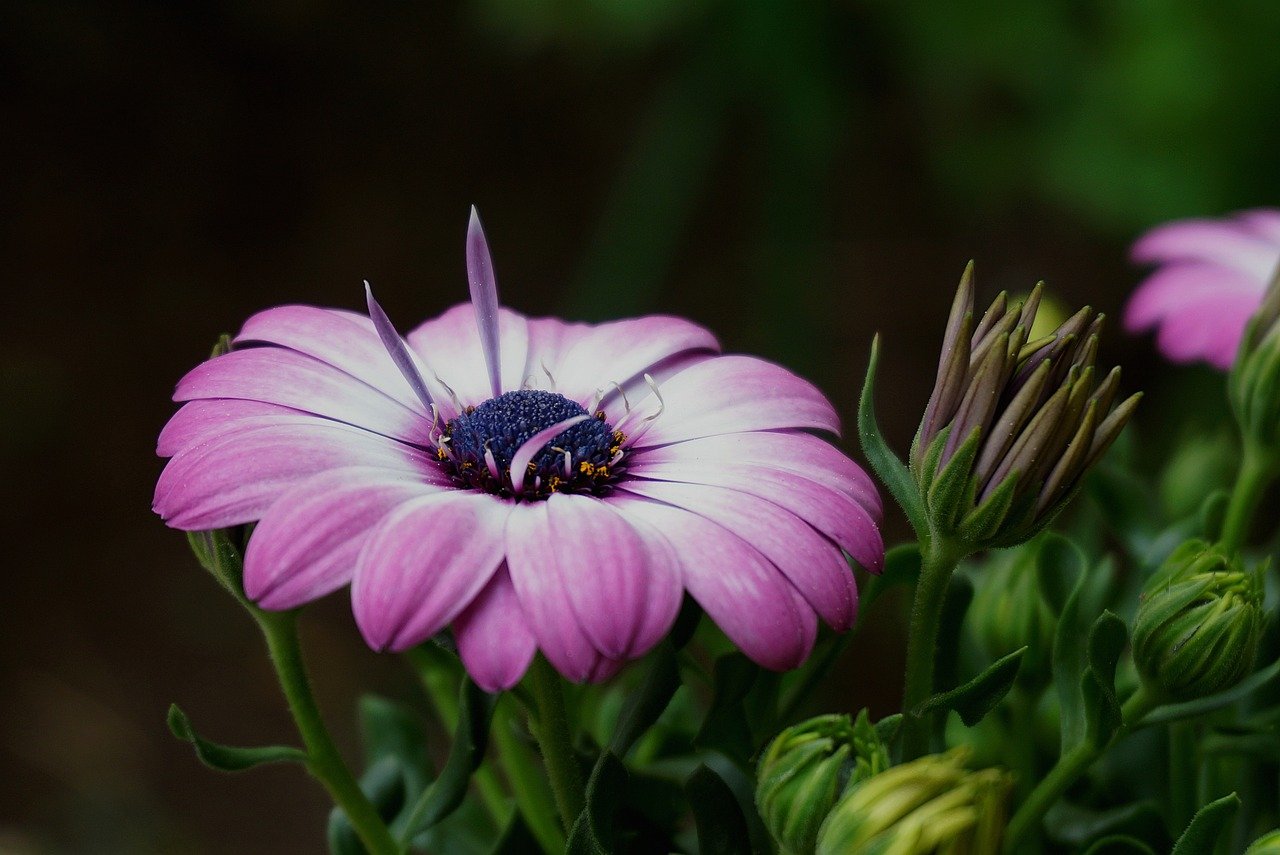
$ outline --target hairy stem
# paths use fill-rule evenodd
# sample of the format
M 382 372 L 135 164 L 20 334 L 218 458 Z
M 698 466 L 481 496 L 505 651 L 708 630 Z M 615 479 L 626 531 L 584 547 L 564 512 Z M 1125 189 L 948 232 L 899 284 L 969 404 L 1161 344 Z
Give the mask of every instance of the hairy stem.
M 1245 545 L 1255 515 L 1267 488 L 1275 478 L 1279 467 L 1273 456 L 1260 449 L 1253 443 L 1246 440 L 1240 465 L 1224 520 L 1220 543 L 1229 552 L 1235 552 Z
M 528 673 L 536 712 L 536 734 L 564 829 L 569 831 L 584 807 L 584 786 L 581 771 L 573 748 L 561 680 L 552 666 L 540 654 L 534 660 Z
M 902 757 L 904 761 L 914 759 L 928 753 L 931 730 L 929 714 L 917 716 L 915 711 L 932 696 L 939 624 L 949 582 L 961 556 L 957 547 L 941 537 L 932 537 L 922 547 L 922 570 L 915 592 L 909 627 L 903 710 L 904 715 L 903 728 Z
M 293 612 L 267 612 L 255 609 L 253 613 L 264 635 L 276 673 L 308 755 L 308 769 L 326 788 L 334 801 L 345 813 L 351 825 L 370 855 L 399 855 L 400 849 L 376 810 L 359 787 L 332 740 L 318 710 L 305 669 Z

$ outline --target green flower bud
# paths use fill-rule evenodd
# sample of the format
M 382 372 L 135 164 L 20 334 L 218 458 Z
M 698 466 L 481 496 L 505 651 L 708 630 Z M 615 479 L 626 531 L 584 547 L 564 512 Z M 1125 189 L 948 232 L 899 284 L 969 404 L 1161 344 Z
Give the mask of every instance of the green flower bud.
M 1074 494 L 1083 476 L 1111 445 L 1134 412 L 1139 394 L 1115 405 L 1119 384 L 1119 368 L 1100 379 L 1095 363 L 1103 316 L 1086 307 L 1060 324 L 1050 336 L 1029 340 L 1043 293 L 1038 284 L 1024 303 L 1010 304 L 1004 293 L 975 324 L 972 263 L 961 280 L 946 330 L 936 383 L 912 448 L 911 469 L 926 506 L 932 528 L 976 549 L 1013 545 L 1027 541 L 1046 526 Z
M 976 591 L 967 618 L 979 643 L 990 658 L 997 659 L 1023 647 L 1027 647 L 1018 674 L 1018 681 L 1027 686 L 1042 683 L 1048 676 L 1056 622 L 1053 612 L 1042 596 L 1036 572 L 1037 549 L 1026 548 L 1003 553 L 990 569 L 974 576 Z
M 1229 380 L 1229 396 L 1233 412 L 1246 441 L 1280 461 L 1280 270 L 1278 270 L 1259 308 L 1247 325 Z
M 846 855 L 850 853 L 877 853 L 897 855 L 933 855 L 937 853 L 998 853 L 1006 824 L 1006 807 L 1012 783 L 1011 775 L 995 768 L 971 773 L 964 765 L 968 752 L 961 747 L 943 755 L 932 755 L 892 768 L 851 787 L 823 823 L 817 841 L 817 855 Z
M 1133 657 L 1143 682 L 1161 697 L 1176 701 L 1201 698 L 1229 689 L 1252 672 L 1263 627 L 1263 588 L 1259 572 L 1245 572 L 1224 550 L 1201 541 L 1189 541 L 1174 552 L 1146 586 L 1135 621 L 1133 640 Z
M 853 722 L 847 715 L 823 715 L 796 725 L 780 733 L 767 748 L 758 766 L 756 802 L 765 824 L 785 855 L 812 855 L 819 828 L 836 801 L 848 786 L 877 774 L 889 767 L 888 753 L 864 709 Z
M 1269 832 L 1260 837 L 1251 844 L 1250 844 L 1243 855 L 1280 855 L 1280 828 Z

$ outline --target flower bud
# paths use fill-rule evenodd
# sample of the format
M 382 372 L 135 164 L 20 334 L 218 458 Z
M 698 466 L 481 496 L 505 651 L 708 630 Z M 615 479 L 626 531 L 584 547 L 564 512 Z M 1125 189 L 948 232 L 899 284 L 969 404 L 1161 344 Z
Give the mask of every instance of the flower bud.
M 758 766 L 756 800 L 761 816 L 785 855 L 812 855 L 819 827 L 846 787 L 879 773 L 890 766 L 887 751 L 864 709 L 853 723 L 847 715 L 823 715 L 791 727 L 779 734 L 767 748 Z
M 1265 294 L 1262 303 L 1248 323 L 1230 374 L 1228 390 L 1232 408 L 1245 440 L 1275 458 L 1280 459 L 1280 269 Z
M 891 852 L 903 855 L 932 855 L 937 852 L 998 853 L 1006 824 L 1006 808 L 1012 780 L 1007 773 L 993 768 L 971 773 L 964 765 L 968 752 L 961 747 L 943 755 L 932 755 L 892 768 L 851 787 L 828 816 L 819 833 L 816 852 L 820 855 L 844 855 L 856 852 Z
M 1144 683 L 1161 698 L 1176 701 L 1198 699 L 1229 689 L 1251 673 L 1259 645 L 1263 622 L 1263 588 L 1259 572 L 1244 572 L 1233 558 L 1221 549 L 1201 541 L 1190 541 L 1177 549 L 1147 584 L 1135 621 L 1133 640 L 1133 658 Z
M 1103 317 L 1086 307 L 1059 325 L 1051 335 L 1029 341 L 1043 292 L 1038 284 L 1024 303 L 1012 303 L 1002 293 L 975 324 L 972 264 L 962 278 L 948 321 L 936 383 L 912 448 L 911 470 L 923 497 L 933 530 L 955 538 L 973 549 L 1014 545 L 1026 541 L 1044 528 L 1073 495 L 1083 476 L 1111 445 L 1133 413 L 1139 394 L 1115 405 L 1119 384 L 1119 368 L 1101 377 L 1095 363 Z
M 980 644 L 990 658 L 997 659 L 1024 647 L 1028 648 L 1019 667 L 1018 680 L 1025 685 L 1038 684 L 1048 676 L 1056 621 L 1053 613 L 1041 593 L 1036 571 L 1037 550 L 1030 547 L 1001 554 L 991 568 L 975 577 L 976 592 L 967 617 Z
M 1280 855 L 1280 829 L 1276 829 L 1265 834 L 1254 841 L 1249 846 L 1243 855 Z

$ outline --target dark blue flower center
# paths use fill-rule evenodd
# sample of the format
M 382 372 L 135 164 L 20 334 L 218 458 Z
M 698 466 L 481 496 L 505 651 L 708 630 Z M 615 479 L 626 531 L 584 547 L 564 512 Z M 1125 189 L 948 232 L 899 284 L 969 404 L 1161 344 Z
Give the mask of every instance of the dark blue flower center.
M 456 416 L 446 424 L 440 455 L 460 484 L 500 495 L 514 495 L 513 480 L 522 477 L 520 496 L 526 499 L 546 498 L 553 492 L 589 492 L 597 495 L 607 491 L 610 480 L 616 473 L 624 435 L 606 422 L 603 411 L 592 415 L 582 406 L 556 393 L 538 390 L 506 392 Z M 510 472 L 515 452 L 538 432 L 582 414 L 590 416 L 555 435 L 537 451 L 523 473 Z

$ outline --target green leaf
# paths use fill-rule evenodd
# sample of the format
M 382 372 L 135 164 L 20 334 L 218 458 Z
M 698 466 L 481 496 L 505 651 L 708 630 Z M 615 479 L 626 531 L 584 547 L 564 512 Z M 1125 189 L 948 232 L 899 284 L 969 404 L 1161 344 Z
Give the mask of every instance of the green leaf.
M 1198 521 L 1200 532 L 1205 539 L 1215 540 L 1220 536 L 1225 519 L 1230 499 L 1230 493 L 1225 490 L 1216 490 L 1209 495 L 1201 505 L 1198 514 Z
M 1234 792 L 1227 796 L 1210 803 L 1199 810 L 1173 848 L 1171 855 L 1200 855 L 1213 852 L 1222 833 L 1234 817 L 1240 806 L 1240 800 Z
M 754 738 L 745 709 L 745 702 L 761 673 L 761 668 L 738 651 L 718 658 L 713 671 L 714 694 L 710 706 L 693 744 L 700 748 L 717 750 L 741 763 L 745 763 L 754 751 Z
M 367 693 L 358 701 L 358 718 L 366 766 L 372 766 L 386 756 L 398 757 L 406 767 L 419 769 L 425 778 L 430 775 L 425 732 L 419 716 L 412 708 L 384 697 Z
M 1151 839 L 1164 833 L 1164 821 L 1159 802 L 1149 799 L 1103 810 L 1090 809 L 1062 799 L 1045 815 L 1044 826 L 1050 829 L 1055 841 L 1077 849 L 1082 848 L 1088 843 L 1105 837 L 1122 836 Z
M 540 852 L 541 848 L 523 818 L 521 811 L 512 811 L 512 815 L 505 828 L 488 855 L 525 855 Z
M 1112 835 L 1097 840 L 1084 851 L 1084 855 L 1156 855 L 1155 850 L 1139 839 L 1124 835 Z
M 1256 672 L 1231 689 L 1208 697 L 1182 703 L 1166 705 L 1158 707 L 1142 719 L 1144 726 L 1158 725 L 1194 717 L 1218 710 L 1240 701 L 1280 676 L 1280 659 L 1265 668 Z
M 243 591 L 243 555 L 240 547 L 231 535 L 231 530 L 219 529 L 220 530 L 187 532 L 189 546 L 201 565 L 229 592 L 242 604 L 250 605 Z
M 498 696 L 486 693 L 474 684 L 469 677 L 464 677 L 460 691 L 459 717 L 447 760 L 439 776 L 423 794 L 406 818 L 398 832 L 401 840 L 408 840 L 439 822 L 455 810 L 465 797 L 471 776 L 483 761 L 488 741 L 491 721 Z
M 610 744 L 610 751 L 620 757 L 624 757 L 634 744 L 660 717 L 681 685 L 679 669 L 675 650 L 669 642 L 662 642 L 649 657 L 648 669 L 640 687 L 629 695 L 617 721 Z
M 1076 547 L 1064 538 L 1050 534 L 1042 546 L 1037 567 L 1045 598 L 1050 604 L 1061 603 L 1056 630 L 1052 660 L 1052 671 L 1060 706 L 1061 750 L 1063 755 L 1086 737 L 1087 724 L 1082 686 L 1082 680 L 1086 666 L 1084 645 L 1080 643 L 1084 633 L 1080 602 L 1085 590 L 1088 574 L 1083 556 Z M 1061 596 L 1061 580 L 1055 578 L 1055 569 L 1067 570 L 1073 564 L 1076 570 L 1075 583 L 1065 601 Z
M 954 575 L 949 582 L 939 621 L 937 648 L 935 652 L 935 686 L 955 686 L 958 681 L 959 654 L 962 647 L 962 631 L 965 617 L 974 597 L 973 582 L 966 576 Z
M 991 540 L 996 534 L 1008 516 L 1018 484 L 1019 476 L 1015 473 L 1006 478 L 988 498 L 979 506 L 970 511 L 961 521 L 957 529 L 957 534 L 960 539 L 969 543 L 982 543 Z
M 940 525 L 950 528 L 959 517 L 961 511 L 972 499 L 971 473 L 981 441 L 981 427 L 975 427 L 959 446 L 940 473 L 938 473 L 929 489 L 926 503 L 931 519 L 941 521 Z
M 1280 743 L 1274 731 L 1243 733 L 1214 733 L 1204 738 L 1198 749 L 1205 755 L 1234 755 L 1251 758 L 1259 762 L 1275 763 L 1280 762 Z
M 573 825 L 566 848 L 566 855 L 610 855 L 616 851 L 617 828 L 614 820 L 625 794 L 628 778 L 626 769 L 616 755 L 606 750 L 601 756 L 594 769 L 587 786 L 585 807 Z
M 877 737 L 883 744 L 887 745 L 893 742 L 896 738 L 904 718 L 902 714 L 898 713 L 886 716 L 875 723 L 874 727 Z
M 196 733 L 185 713 L 175 704 L 171 704 L 167 716 L 168 727 L 175 737 L 192 745 L 199 760 L 212 769 L 229 772 L 240 771 L 268 763 L 286 762 L 309 763 L 305 752 L 297 748 L 284 746 L 268 746 L 249 748 L 227 746 L 205 740 Z
M 1023 647 L 998 660 L 977 676 L 962 686 L 947 692 L 934 695 L 915 712 L 918 717 L 937 710 L 956 710 L 966 726 L 973 727 L 997 706 L 1013 685 L 1023 656 L 1028 648 Z
M 1071 540 L 1055 533 L 1048 533 L 1037 541 L 1036 571 L 1043 597 L 1056 617 L 1062 614 L 1072 593 L 1078 588 L 1082 576 L 1087 568 L 1087 561 L 1082 551 Z
M 1110 611 L 1104 611 L 1093 624 L 1088 639 L 1088 652 L 1089 666 L 1082 678 L 1082 695 L 1085 713 L 1087 738 L 1100 748 L 1108 744 L 1122 722 L 1121 709 L 1114 687 L 1116 666 L 1128 640 L 1127 628 L 1122 619 Z
M 906 515 L 919 538 L 927 537 L 929 528 L 924 502 L 907 467 L 896 455 L 885 441 L 877 423 L 874 405 L 874 387 L 879 355 L 879 335 L 873 339 L 868 368 L 860 400 L 858 419 L 859 435 L 863 451 L 872 467 Z
M 743 814 L 740 804 L 730 788 L 715 771 L 704 764 L 698 767 L 688 781 L 685 788 L 689 801 L 693 808 L 698 838 L 700 855 L 741 855 L 752 851 L 747 821 Z

